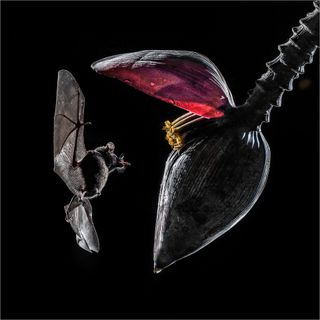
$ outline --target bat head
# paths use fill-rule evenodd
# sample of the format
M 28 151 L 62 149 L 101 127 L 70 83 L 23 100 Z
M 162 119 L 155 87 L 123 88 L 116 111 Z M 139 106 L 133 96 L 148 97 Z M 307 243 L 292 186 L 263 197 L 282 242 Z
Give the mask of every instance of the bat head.
M 107 151 L 110 151 L 108 152 L 113 153 L 115 149 L 115 146 L 113 142 L 108 142 L 106 145 Z

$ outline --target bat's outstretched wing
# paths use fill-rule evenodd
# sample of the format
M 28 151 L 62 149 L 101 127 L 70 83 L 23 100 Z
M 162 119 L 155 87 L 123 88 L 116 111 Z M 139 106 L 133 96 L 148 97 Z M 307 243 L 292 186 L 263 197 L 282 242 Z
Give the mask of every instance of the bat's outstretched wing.
M 86 155 L 83 132 L 84 128 L 84 117 L 85 99 L 78 84 L 70 72 L 61 69 L 58 73 L 56 103 L 54 121 L 54 170 L 64 181 L 73 193 L 77 194 L 83 184 L 83 177 L 77 165 Z M 75 195 L 69 205 L 65 206 L 66 213 L 69 218 L 69 222 L 76 235 L 76 239 L 79 246 L 85 250 L 90 252 L 94 251 L 99 252 L 99 240 L 92 219 L 92 208 L 88 199 L 79 200 L 78 195 Z
M 137 52 L 122 54 L 104 58 L 92 64 L 92 68 L 97 72 L 110 77 L 116 78 L 124 82 L 145 93 L 206 118 L 215 118 L 222 117 L 224 114 L 220 108 L 225 105 L 230 106 L 234 106 L 232 95 L 223 77 L 216 66 L 206 57 L 195 52 L 185 51 L 163 50 L 146 50 Z
M 86 155 L 86 149 L 84 143 L 83 131 L 84 129 L 84 117 L 85 99 L 78 84 L 69 71 L 65 70 L 60 70 L 58 73 L 56 101 L 54 120 L 54 171 L 68 184 L 68 179 L 67 171 L 78 162 Z
M 73 200 L 71 211 L 69 205 L 65 206 L 65 211 L 70 218 L 69 222 L 72 228 L 76 234 L 76 240 L 79 246 L 83 249 L 89 252 L 99 252 L 100 247 L 99 242 L 98 236 L 93 223 L 92 216 L 92 209 L 89 199 L 84 199 L 81 203 L 76 197 L 74 202 Z

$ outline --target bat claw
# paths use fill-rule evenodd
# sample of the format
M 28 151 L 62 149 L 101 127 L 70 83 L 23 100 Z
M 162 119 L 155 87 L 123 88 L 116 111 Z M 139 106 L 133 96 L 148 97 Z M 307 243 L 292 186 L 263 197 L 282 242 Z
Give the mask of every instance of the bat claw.
M 72 221 L 73 216 L 69 214 L 71 213 L 67 212 L 65 216 L 65 220 L 68 224 L 69 223 Z

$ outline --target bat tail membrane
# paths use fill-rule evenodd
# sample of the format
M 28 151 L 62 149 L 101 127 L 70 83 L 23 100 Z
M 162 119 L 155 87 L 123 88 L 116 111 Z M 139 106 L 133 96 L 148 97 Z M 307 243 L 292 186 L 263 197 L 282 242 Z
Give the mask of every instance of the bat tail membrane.
M 69 217 L 68 221 L 76 234 L 76 240 L 79 246 L 83 249 L 89 252 L 94 252 L 98 253 L 100 248 L 99 239 L 93 223 L 92 214 L 92 207 L 88 199 L 83 199 L 81 202 L 78 197 L 74 196 L 69 205 L 64 206 L 66 214 Z
M 300 26 L 292 28 L 293 34 L 287 42 L 278 46 L 280 53 L 278 57 L 271 61 L 266 63 L 268 70 L 256 82 L 256 86 L 251 92 L 247 100 L 243 106 L 253 113 L 252 122 L 253 127 L 259 126 L 263 122 L 269 122 L 269 116 L 273 106 L 280 107 L 282 103 L 282 96 L 285 91 L 291 91 L 293 88 L 293 81 L 305 72 L 305 65 L 312 63 L 314 54 L 319 46 L 319 1 L 314 1 L 315 10 L 299 20 Z

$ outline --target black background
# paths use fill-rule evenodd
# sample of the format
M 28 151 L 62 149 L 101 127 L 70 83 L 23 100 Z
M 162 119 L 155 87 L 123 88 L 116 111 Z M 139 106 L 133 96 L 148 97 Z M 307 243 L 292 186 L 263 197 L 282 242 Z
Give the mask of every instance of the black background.
M 2 189 L 2 316 L 20 318 L 310 318 L 318 316 L 318 56 L 312 65 L 306 67 L 306 75 L 295 81 L 295 90 L 284 95 L 283 108 L 272 111 L 271 123 L 262 127 L 272 151 L 271 171 L 265 190 L 251 212 L 230 231 L 202 250 L 156 275 L 152 273 L 152 246 L 158 193 L 165 161 L 170 150 L 161 131 L 163 121 L 183 114 L 180 110 L 137 91 L 117 81 L 96 74 L 90 68 L 91 62 L 109 55 L 146 49 L 176 49 L 196 51 L 208 56 L 220 69 L 227 81 L 237 104 L 243 102 L 254 82 L 266 69 L 264 63 L 278 56 L 277 45 L 286 41 L 300 18 L 313 9 L 312 2 L 223 2 L 133 3 L 121 2 L 25 3 L 2 3 Z M 57 71 L 63 68 L 71 71 L 79 83 L 86 98 L 86 119 L 94 124 L 86 129 L 85 138 L 88 149 L 113 141 L 119 154 L 123 151 L 132 165 L 123 175 L 112 174 L 100 198 L 93 201 L 94 219 L 101 243 L 101 253 L 89 254 L 76 245 L 74 233 L 64 219 L 63 207 L 71 198 L 70 192 L 53 170 L 52 150 L 53 122 Z M 301 89 L 303 79 L 309 81 L 309 87 Z

